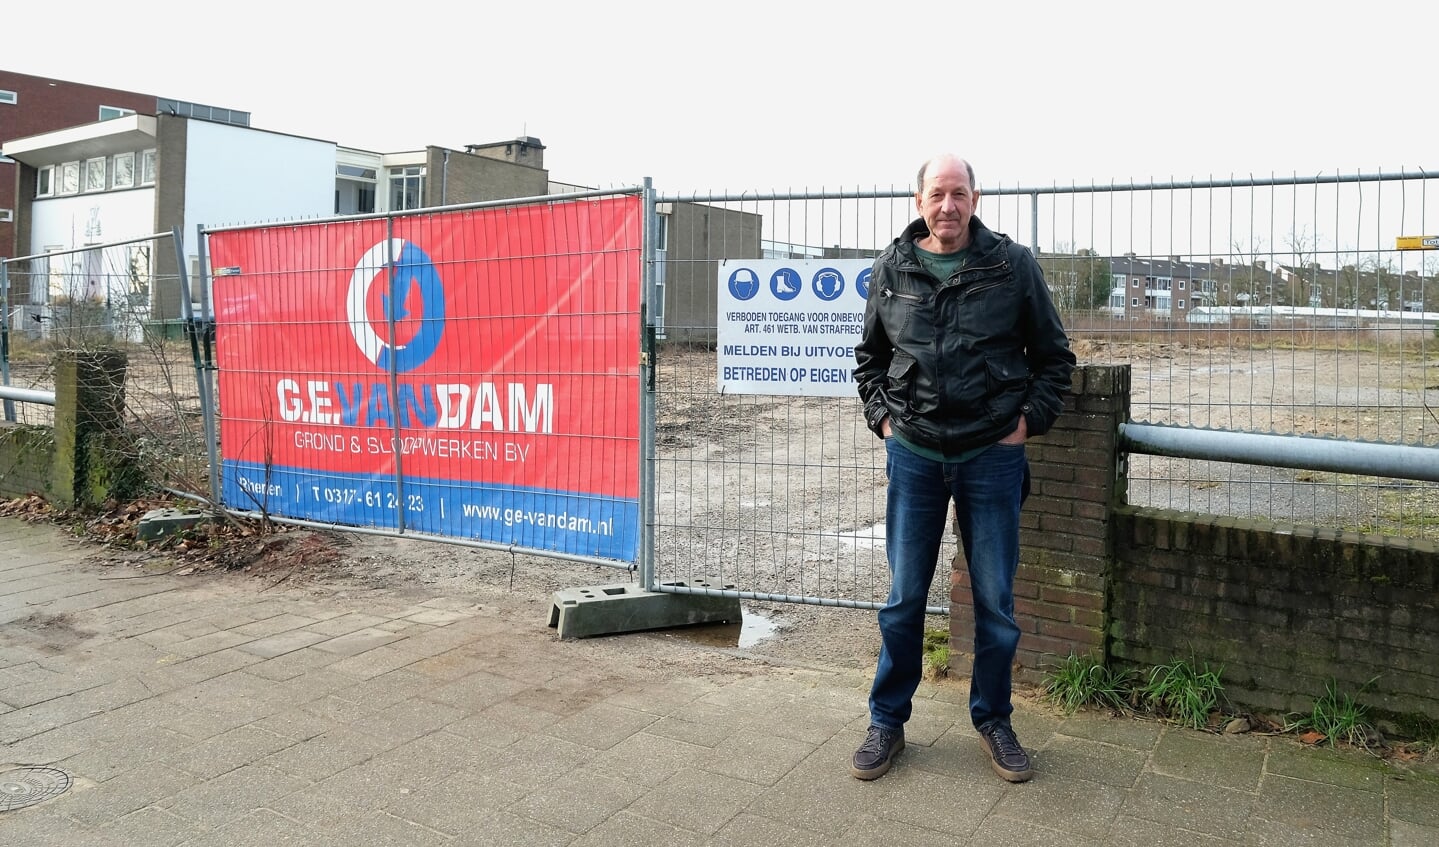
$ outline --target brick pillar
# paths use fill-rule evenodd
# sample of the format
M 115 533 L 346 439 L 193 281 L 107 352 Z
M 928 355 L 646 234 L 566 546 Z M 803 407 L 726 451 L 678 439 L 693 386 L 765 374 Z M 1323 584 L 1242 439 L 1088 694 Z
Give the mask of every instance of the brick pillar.
M 1022 634 L 1016 658 L 1016 681 L 1037 684 L 1050 664 L 1073 653 L 1105 659 L 1106 598 L 1111 556 L 1111 513 L 1120 483 L 1118 428 L 1129 415 L 1130 368 L 1126 365 L 1084 365 L 1075 370 L 1064 412 L 1050 432 L 1028 441 L 1027 452 L 1031 467 L 1032 489 L 1021 516 L 1020 563 L 1015 585 L 1015 612 Z M 962 552 L 954 559 L 951 583 L 951 656 L 972 655 L 974 618 L 968 573 Z
M 111 349 L 61 351 L 57 355 L 55 365 L 55 446 L 51 490 L 56 500 L 67 507 L 90 505 L 104 493 L 95 491 L 97 481 L 108 470 L 90 467 L 99 461 L 96 448 L 106 435 L 120 429 L 123 417 L 125 380 L 127 359 L 123 352 Z

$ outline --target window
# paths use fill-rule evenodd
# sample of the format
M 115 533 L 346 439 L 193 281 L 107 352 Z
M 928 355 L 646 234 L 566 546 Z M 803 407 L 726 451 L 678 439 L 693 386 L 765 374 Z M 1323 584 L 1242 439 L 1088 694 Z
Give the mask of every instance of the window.
M 1186 301 L 1183 299 L 1179 299 L 1177 302 L 1177 309 L 1182 310 L 1186 308 Z
M 655 249 L 663 251 L 667 249 L 669 222 L 670 216 L 666 214 L 656 215 L 657 225 L 655 235 Z
M 17 92 L 8 90 L 0 90 L 0 104 L 9 104 L 13 105 L 18 103 L 18 96 Z
M 99 120 L 103 121 L 135 114 L 135 110 L 103 105 L 99 107 Z
M 135 153 L 118 154 L 111 159 L 111 187 L 116 189 L 134 187 L 134 161 Z
M 375 168 L 346 164 L 337 164 L 336 171 L 337 176 L 335 210 L 336 214 L 366 214 L 375 212 L 377 173 Z
M 1140 283 L 1138 276 L 1131 281 L 1131 287 L 1138 288 Z
M 389 168 L 390 182 L 390 212 L 420 208 L 422 203 L 425 166 L 408 166 Z
M 63 195 L 80 193 L 80 162 L 76 162 L 66 162 L 59 166 L 60 170 L 59 184 L 56 192 Z
M 53 196 L 55 189 L 55 166 L 51 165 L 40 168 L 37 173 L 37 183 L 36 196 L 40 197 Z
M 140 185 L 153 185 L 156 181 L 156 172 L 157 166 L 155 149 L 144 150 L 141 156 Z
M 84 192 L 104 191 L 107 186 L 106 182 L 107 160 L 103 157 L 85 160 Z
M 1178 283 L 1178 288 L 1182 291 L 1186 289 L 1187 281 L 1181 279 Z
M 1139 305 L 1139 299 L 1137 298 L 1133 298 L 1131 304 L 1131 306 L 1136 307 L 1140 306 Z
M 8 222 L 13 221 L 13 210 L 6 208 L 0 208 L 0 222 Z

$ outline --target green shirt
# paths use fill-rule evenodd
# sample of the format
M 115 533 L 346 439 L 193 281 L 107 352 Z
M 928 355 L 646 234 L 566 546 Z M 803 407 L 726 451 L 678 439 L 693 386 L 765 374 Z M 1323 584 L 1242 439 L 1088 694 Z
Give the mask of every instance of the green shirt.
M 932 461 L 958 463 L 968 461 L 988 449 L 991 445 L 985 445 L 965 451 L 955 456 L 947 456 L 939 451 L 917 445 L 900 436 L 895 429 L 891 428 L 892 437 L 901 445 L 915 454 Z
M 942 282 L 947 281 L 964 266 L 970 257 L 970 252 L 967 247 L 953 253 L 934 253 L 923 249 L 915 245 L 914 250 L 916 258 L 923 269 L 936 279 Z

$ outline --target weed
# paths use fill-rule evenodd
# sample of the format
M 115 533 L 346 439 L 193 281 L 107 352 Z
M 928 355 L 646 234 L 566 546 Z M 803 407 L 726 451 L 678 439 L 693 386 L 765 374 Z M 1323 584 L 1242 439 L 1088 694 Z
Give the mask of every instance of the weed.
M 1133 693 L 1139 705 L 1155 715 L 1195 729 L 1206 728 L 1210 714 L 1218 708 L 1224 690 L 1220 678 L 1223 669 L 1211 670 L 1206 662 L 1202 672 L 1185 660 L 1177 660 L 1155 667 L 1149 672 L 1144 682 Z
M 1090 655 L 1077 656 L 1072 653 L 1047 676 L 1044 691 L 1045 697 L 1071 714 L 1081 707 L 1087 705 L 1113 709 L 1123 712 L 1128 712 L 1128 693 L 1134 678 L 1132 671 L 1119 671 L 1108 668 Z
M 930 679 L 938 679 L 947 676 L 949 668 L 949 658 L 950 654 L 949 641 L 950 634 L 948 628 L 927 628 L 924 633 L 923 652 L 925 676 Z
M 1290 732 L 1312 731 L 1323 735 L 1331 747 L 1340 741 L 1366 748 L 1371 747 L 1371 739 L 1376 737 L 1376 731 L 1367 720 L 1367 708 L 1357 702 L 1354 696 L 1347 694 L 1340 694 L 1336 680 L 1331 678 L 1326 684 L 1326 693 L 1315 701 L 1309 714 L 1292 714 L 1284 729 Z M 1374 677 L 1361 688 L 1360 693 L 1369 688 L 1378 677 Z

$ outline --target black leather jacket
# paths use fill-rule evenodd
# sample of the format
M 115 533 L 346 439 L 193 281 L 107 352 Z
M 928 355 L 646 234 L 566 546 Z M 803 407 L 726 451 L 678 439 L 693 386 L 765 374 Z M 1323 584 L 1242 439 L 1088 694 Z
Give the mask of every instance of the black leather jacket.
M 970 258 L 963 269 L 948 280 L 939 281 L 925 272 L 915 258 L 914 243 L 930 234 L 924 220 L 916 220 L 874 261 L 854 374 L 868 426 L 878 435 L 883 417 L 890 416 L 893 430 L 910 442 L 951 455 L 996 442 L 1014 431 L 1023 413 L 1030 437 L 1045 434 L 1060 414 L 1076 360 L 1048 292 L 1041 270 L 1028 248 L 990 230 L 975 216 L 970 223 Z

